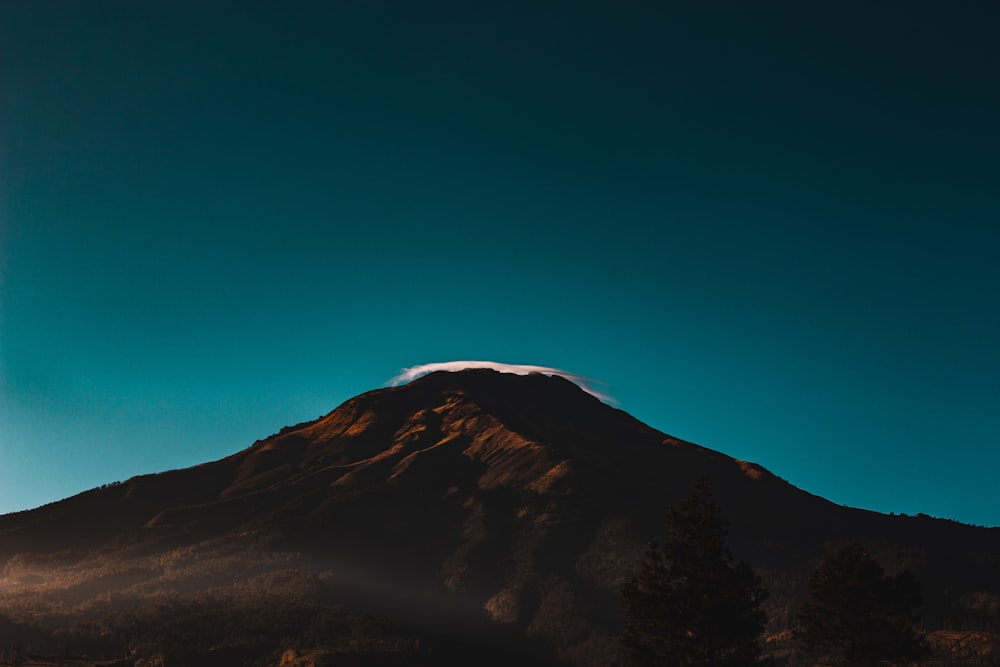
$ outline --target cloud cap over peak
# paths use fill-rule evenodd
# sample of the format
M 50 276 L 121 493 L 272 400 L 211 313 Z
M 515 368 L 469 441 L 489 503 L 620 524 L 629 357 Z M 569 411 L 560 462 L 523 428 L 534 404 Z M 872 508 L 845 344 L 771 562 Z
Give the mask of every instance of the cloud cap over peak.
M 528 375 L 536 373 L 552 376 L 559 376 L 572 382 L 588 393 L 605 402 L 613 403 L 614 399 L 610 396 L 591 387 L 595 380 L 556 368 L 536 365 L 512 364 L 490 361 L 450 361 L 424 364 L 403 369 L 386 384 L 397 387 L 427 374 L 439 371 L 455 372 L 470 369 L 491 369 L 499 372 L 520 375 Z

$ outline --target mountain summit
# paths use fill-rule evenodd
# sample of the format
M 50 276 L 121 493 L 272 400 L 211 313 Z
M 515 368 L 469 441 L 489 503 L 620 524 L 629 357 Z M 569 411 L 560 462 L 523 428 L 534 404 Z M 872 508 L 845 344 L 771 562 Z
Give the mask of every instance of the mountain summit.
M 772 593 L 772 635 L 787 630 L 804 577 L 830 544 L 860 539 L 876 546 L 889 567 L 912 568 L 925 585 L 925 620 L 933 625 L 987 622 L 1000 601 L 1000 532 L 922 517 L 896 517 L 841 507 L 792 486 L 759 466 L 661 433 L 558 376 L 507 374 L 488 369 L 430 373 L 405 385 L 360 394 L 320 419 L 287 428 L 227 458 L 192 468 L 134 478 L 27 512 L 0 517 L 1 613 L 55 635 L 89 622 L 123 628 L 122 609 L 144 610 L 154 603 L 193 604 L 205 596 L 238 606 L 261 596 L 277 596 L 262 609 L 284 609 L 294 618 L 324 601 L 384 618 L 419 636 L 480 641 L 541 660 L 560 659 L 575 664 L 614 665 L 621 620 L 617 597 L 622 582 L 632 573 L 646 540 L 663 535 L 665 509 L 687 494 L 698 477 L 708 477 L 729 520 L 733 552 L 759 569 Z

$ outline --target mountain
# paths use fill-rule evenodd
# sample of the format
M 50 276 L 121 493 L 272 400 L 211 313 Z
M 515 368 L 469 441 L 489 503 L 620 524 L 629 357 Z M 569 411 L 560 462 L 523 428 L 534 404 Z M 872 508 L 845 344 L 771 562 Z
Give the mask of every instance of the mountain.
M 109 485 L 35 510 L 0 517 L 0 613 L 21 636 L 34 632 L 36 646 L 71 646 L 130 664 L 221 664 L 320 663 L 334 653 L 342 664 L 445 664 L 488 655 L 498 663 L 614 665 L 621 621 L 617 593 L 650 537 L 663 537 L 665 509 L 687 495 L 699 475 L 711 479 L 719 504 L 731 522 L 731 549 L 759 571 L 772 594 L 770 634 L 779 653 L 806 575 L 830 545 L 857 539 L 865 541 L 889 571 L 909 567 L 924 586 L 926 628 L 953 631 L 940 641 L 968 642 L 968 630 L 995 632 L 1000 624 L 1000 531 L 919 516 L 891 516 L 839 506 L 794 487 L 761 467 L 661 433 L 557 376 L 519 376 L 483 369 L 433 373 L 400 387 L 376 390 L 355 397 L 320 419 L 292 426 L 222 460 Z

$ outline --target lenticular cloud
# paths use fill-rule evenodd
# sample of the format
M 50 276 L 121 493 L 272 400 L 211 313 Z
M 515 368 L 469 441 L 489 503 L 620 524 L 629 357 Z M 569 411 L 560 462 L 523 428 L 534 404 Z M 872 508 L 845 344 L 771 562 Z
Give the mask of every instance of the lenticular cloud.
M 510 364 L 488 361 L 451 361 L 425 364 L 407 368 L 390 380 L 388 384 L 392 386 L 396 386 L 407 383 L 426 374 L 438 371 L 446 371 L 451 372 L 469 369 L 490 369 L 501 372 L 522 375 L 528 375 L 536 373 L 552 376 L 558 376 L 571 381 L 592 395 L 605 402 L 614 402 L 611 397 L 596 390 L 590 386 L 592 379 L 550 367 L 532 365 Z

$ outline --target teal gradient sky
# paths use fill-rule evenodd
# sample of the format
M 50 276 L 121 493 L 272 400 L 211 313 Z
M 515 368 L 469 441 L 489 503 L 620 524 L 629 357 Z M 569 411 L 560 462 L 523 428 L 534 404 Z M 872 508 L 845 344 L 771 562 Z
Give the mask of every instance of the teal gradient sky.
M 62 2 L 10 0 L 0 10 L 0 513 L 37 506 L 100 484 L 223 457 L 292 423 L 310 419 L 418 364 L 468 358 L 551 366 L 602 381 L 621 407 L 660 430 L 762 465 L 798 486 L 842 504 L 1000 526 L 1000 228 L 1000 52 L 994 3 L 496 2 Z

